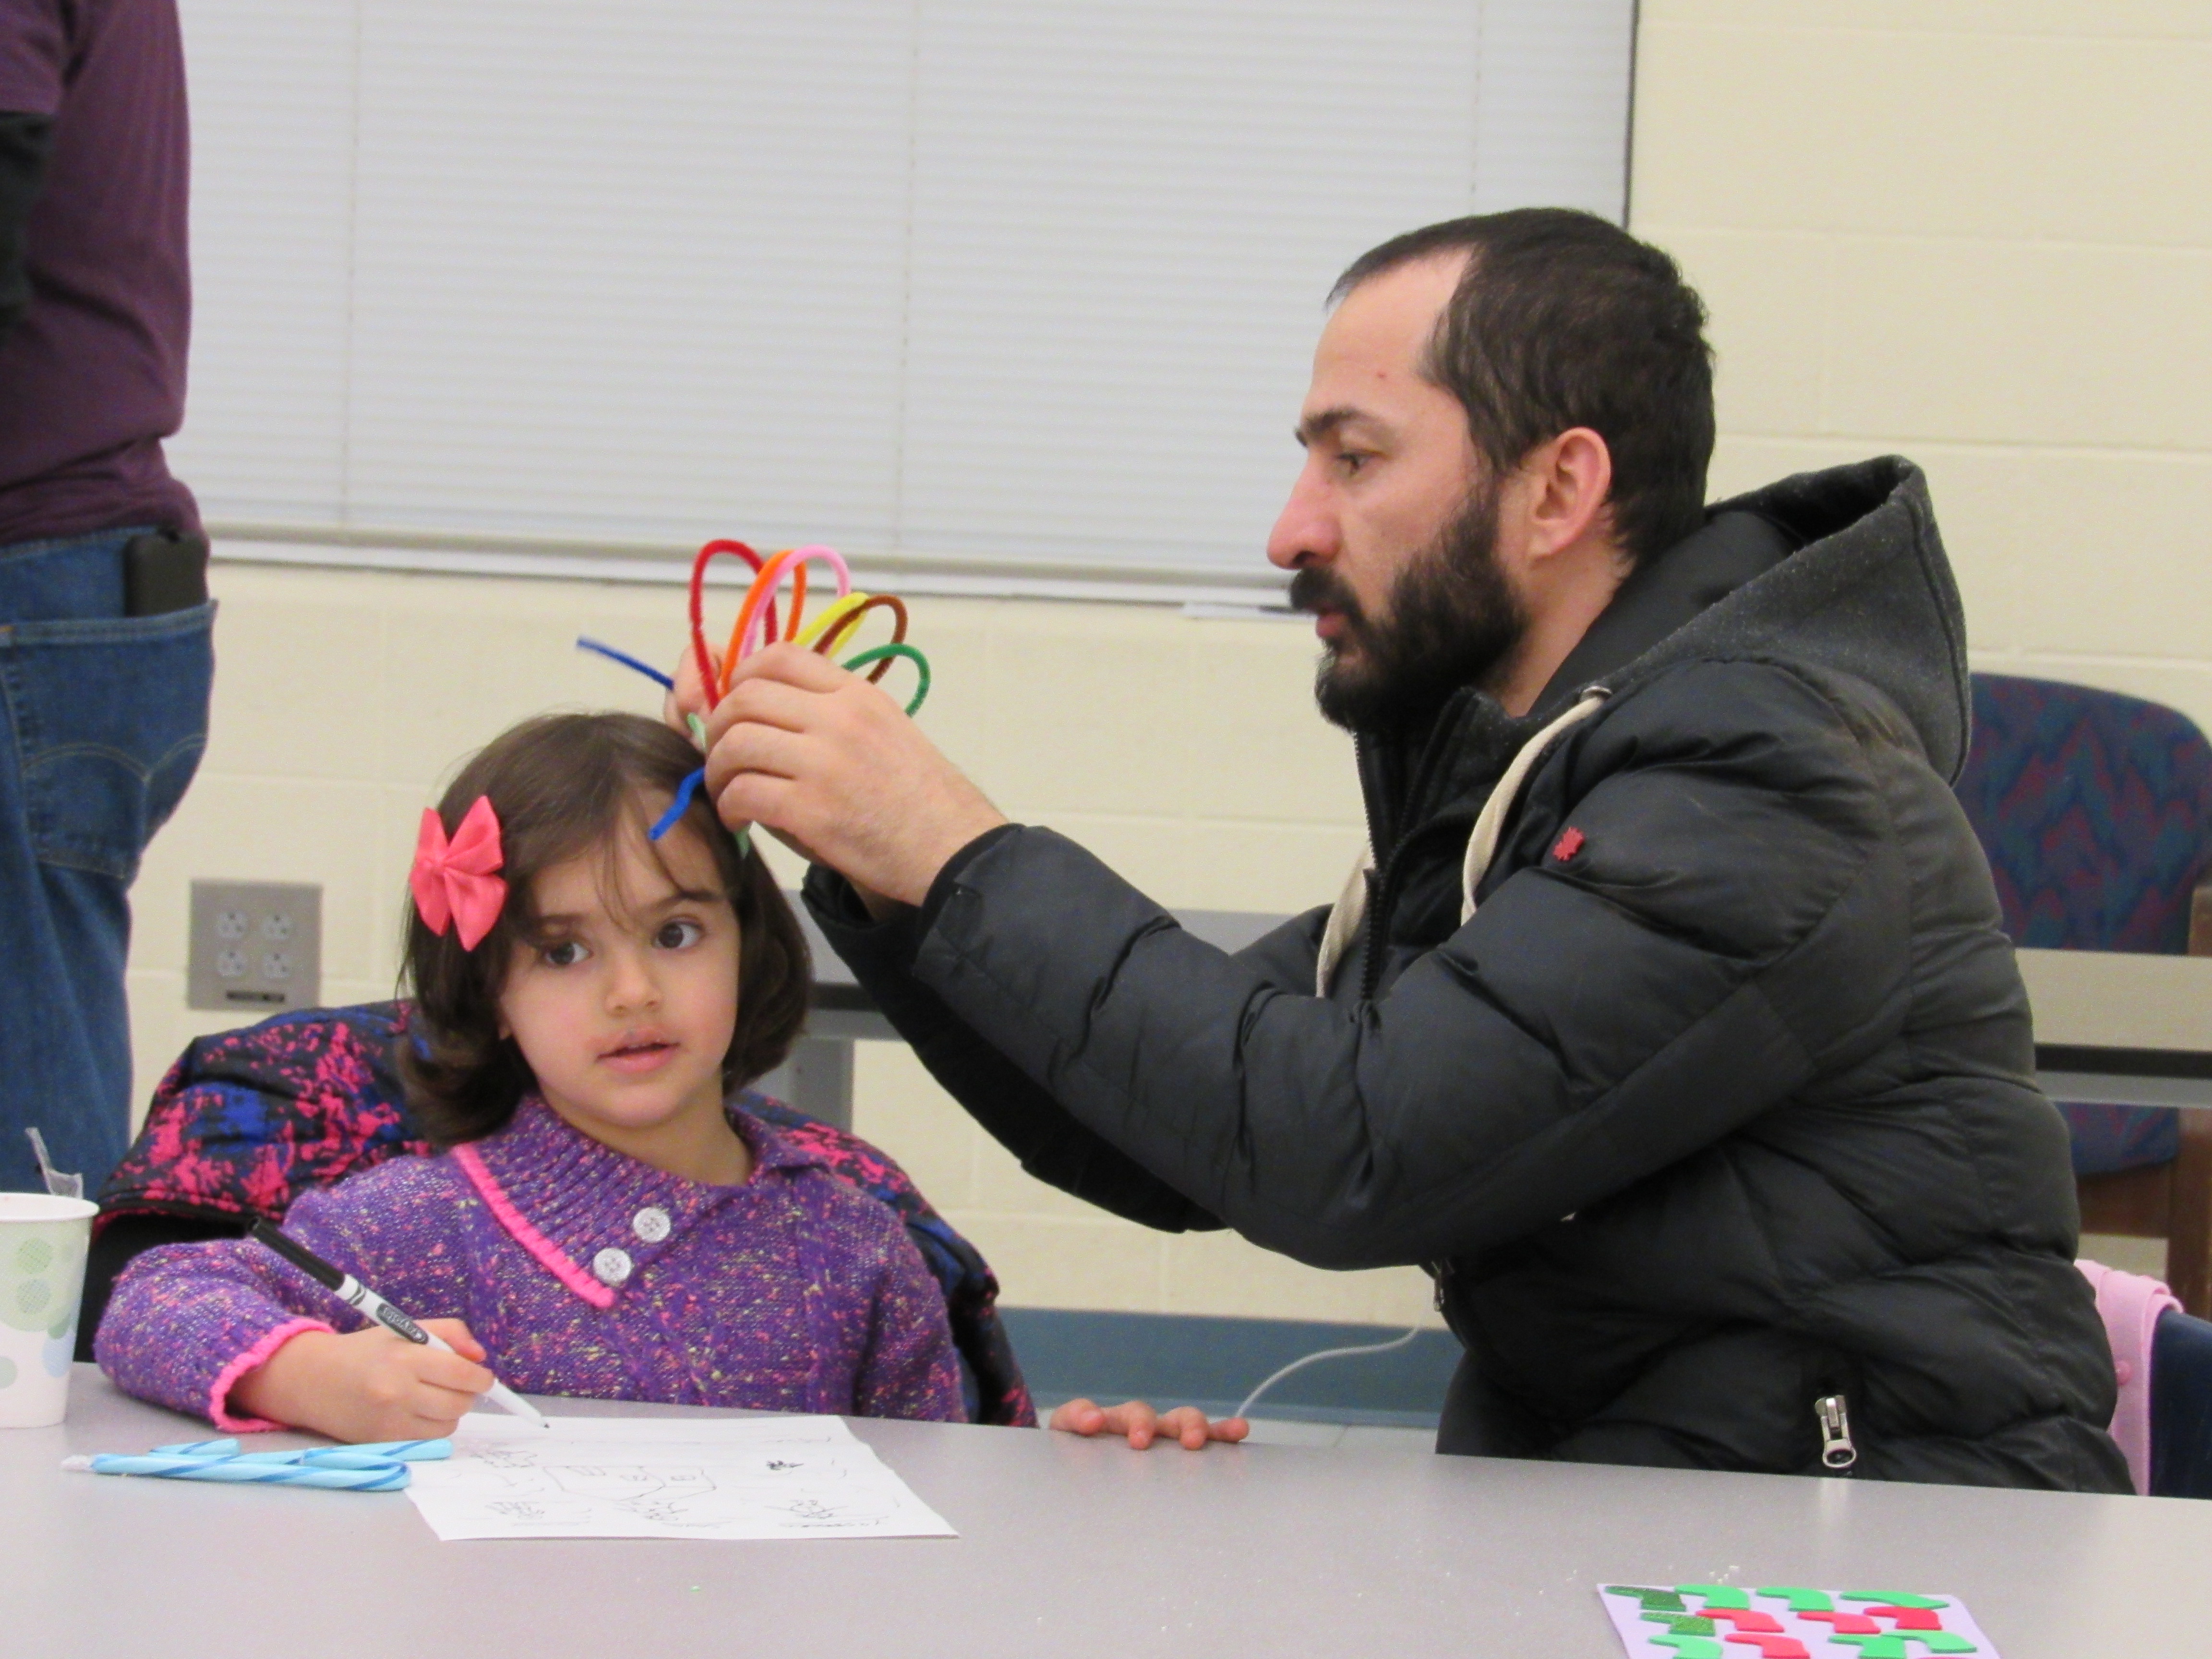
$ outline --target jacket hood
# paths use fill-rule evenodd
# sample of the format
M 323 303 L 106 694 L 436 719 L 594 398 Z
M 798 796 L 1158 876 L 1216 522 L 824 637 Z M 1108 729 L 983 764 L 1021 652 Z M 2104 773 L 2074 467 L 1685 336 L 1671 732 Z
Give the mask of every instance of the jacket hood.
M 1887 697 L 1914 726 L 1931 766 L 1948 781 L 1955 780 L 1967 750 L 1971 704 L 1963 612 L 1921 470 L 1903 458 L 1888 457 L 1790 477 L 1715 506 L 1701 530 L 1638 568 L 1538 698 L 1536 714 L 1551 714 L 1593 684 L 1618 696 L 1670 666 L 1700 659 L 1747 656 L 1804 663 L 1860 678 Z
M 1790 477 L 1713 506 L 1700 530 L 1637 566 L 1525 714 L 1510 717 L 1488 693 L 1471 685 L 1456 691 L 1425 729 L 1360 734 L 1359 770 L 1373 853 L 1380 860 L 1413 830 L 1472 817 L 1520 748 L 1594 686 L 1616 697 L 1686 661 L 1746 656 L 1821 667 L 1864 681 L 1892 702 L 1914 726 L 1930 766 L 1954 781 L 1966 756 L 1971 704 L 1962 606 L 1936 526 L 1923 473 L 1903 458 L 1887 457 Z

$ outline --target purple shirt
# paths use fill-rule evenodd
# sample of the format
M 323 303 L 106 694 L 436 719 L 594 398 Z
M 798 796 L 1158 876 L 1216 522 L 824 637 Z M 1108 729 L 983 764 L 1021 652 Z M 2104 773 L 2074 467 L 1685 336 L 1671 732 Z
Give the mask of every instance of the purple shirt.
M 186 224 L 188 145 L 184 70 L 174 0 L 0 0 L 0 111 L 51 117 L 53 124 L 44 184 L 23 227 L 32 297 L 27 312 L 0 348 L 0 546 L 139 524 L 197 529 L 198 514 L 191 492 L 169 475 L 161 444 L 182 422 L 190 315 Z
M 754 1154 L 754 1174 L 743 1186 L 704 1186 L 661 1172 L 580 1133 L 533 1096 L 504 1130 L 438 1158 L 401 1158 L 300 1197 L 284 1220 L 288 1233 L 415 1316 L 465 1319 L 503 1382 L 527 1394 L 964 1421 L 957 1366 L 941 1291 L 892 1209 L 832 1176 L 809 1152 L 734 1107 L 730 1118 Z M 231 1387 L 300 1330 L 360 1328 L 361 1316 L 265 1248 L 244 1239 L 158 1247 L 138 1256 L 119 1277 L 94 1343 L 100 1366 L 127 1392 L 235 1429 L 271 1426 L 228 1410 Z

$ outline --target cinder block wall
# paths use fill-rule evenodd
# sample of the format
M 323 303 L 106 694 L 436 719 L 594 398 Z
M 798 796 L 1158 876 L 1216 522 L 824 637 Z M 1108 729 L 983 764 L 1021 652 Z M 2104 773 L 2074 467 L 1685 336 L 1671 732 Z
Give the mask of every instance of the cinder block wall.
M 1633 160 L 1635 228 L 1676 251 L 1710 301 L 1721 360 L 1717 494 L 1806 467 L 1899 449 L 1928 466 L 1981 665 L 2086 681 L 2161 698 L 2212 726 L 2212 12 L 2199 3 L 2060 0 L 1644 0 Z M 203 775 L 141 878 L 131 981 L 141 1095 L 191 1030 L 228 1022 L 182 1009 L 185 884 L 193 875 L 319 880 L 326 890 L 326 996 L 335 1000 L 387 993 L 413 820 L 457 757 L 519 716 L 552 704 L 651 706 L 623 674 L 572 652 L 580 630 L 668 657 L 680 604 L 674 590 L 223 567 L 215 738 Z M 1076 834 L 1164 902 L 1291 911 L 1332 896 L 1360 838 L 1347 747 L 1310 712 L 1310 636 L 1288 623 L 1202 622 L 1142 608 L 923 599 L 915 617 L 940 674 L 926 723 L 1012 813 Z M 858 1127 L 888 1147 L 988 1253 L 1017 1304 L 1410 1322 L 1427 1304 L 1419 1273 L 1319 1274 L 1224 1237 L 1170 1238 L 1121 1224 L 1029 1182 L 892 1046 L 867 1046 L 860 1065 Z
M 1923 465 L 1964 592 L 1977 666 L 2102 685 L 2171 703 L 2212 729 L 2212 7 L 2172 0 L 1643 0 L 1632 175 L 1634 228 L 1674 251 L 1709 300 L 1721 365 L 1717 495 L 1794 471 L 1894 449 Z

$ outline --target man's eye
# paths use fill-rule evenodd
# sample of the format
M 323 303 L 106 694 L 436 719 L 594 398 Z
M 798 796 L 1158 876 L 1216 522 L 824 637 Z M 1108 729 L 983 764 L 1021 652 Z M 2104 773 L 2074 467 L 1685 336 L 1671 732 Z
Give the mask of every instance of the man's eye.
M 541 953 L 542 959 L 550 968 L 562 969 L 575 965 L 584 960 L 588 954 L 580 942 L 568 940 L 544 947 Z
M 1357 452 L 1341 452 L 1338 457 L 1339 465 L 1348 474 L 1357 474 L 1371 457 L 1364 453 Z
M 672 920 L 663 924 L 654 936 L 654 944 L 659 948 L 672 950 L 684 949 L 697 942 L 704 934 L 704 928 L 697 921 L 688 920 Z

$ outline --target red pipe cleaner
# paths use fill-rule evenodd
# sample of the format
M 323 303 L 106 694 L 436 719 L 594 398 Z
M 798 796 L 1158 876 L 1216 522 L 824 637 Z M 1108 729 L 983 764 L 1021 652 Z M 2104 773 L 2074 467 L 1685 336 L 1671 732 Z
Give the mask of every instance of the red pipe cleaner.
M 696 556 L 690 581 L 689 608 L 691 642 L 703 692 L 712 698 L 717 684 L 716 672 L 705 639 L 703 629 L 703 584 L 705 570 L 712 557 L 718 554 L 734 555 L 745 560 L 757 574 L 762 568 L 763 561 L 754 550 L 739 540 L 720 539 L 706 543 Z M 775 628 L 775 612 L 771 600 L 765 623 L 769 629 Z

